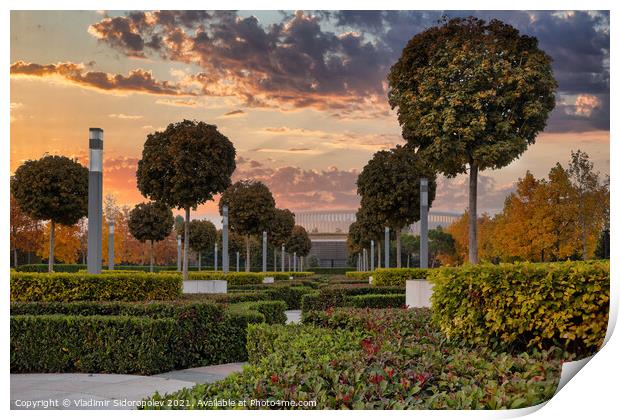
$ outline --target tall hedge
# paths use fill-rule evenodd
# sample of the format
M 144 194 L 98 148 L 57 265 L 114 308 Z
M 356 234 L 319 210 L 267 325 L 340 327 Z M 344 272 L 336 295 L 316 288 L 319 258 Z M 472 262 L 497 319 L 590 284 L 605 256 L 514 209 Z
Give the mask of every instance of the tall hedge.
M 94 275 L 83 273 L 30 273 L 12 272 L 10 284 L 11 294 L 11 301 L 37 301 L 42 302 L 57 301 L 116 300 L 121 301 L 166 300 L 174 299 L 182 295 L 182 281 L 180 275 L 173 275 L 130 272 L 126 273 L 118 272 L 101 275 Z
M 431 270 L 427 269 L 415 268 L 384 268 L 382 269 L 377 269 L 373 274 L 373 284 L 377 286 L 394 286 L 405 287 L 407 280 L 420 279 L 425 279 Z
M 434 285 L 432 298 L 433 318 L 448 337 L 460 339 L 472 344 L 482 344 L 500 348 L 519 350 L 557 346 L 569 352 L 585 356 L 599 349 L 605 336 L 608 322 L 610 275 L 609 262 L 565 262 L 561 263 L 526 263 L 499 265 L 466 266 L 461 268 L 444 268 L 432 271 L 428 278 Z

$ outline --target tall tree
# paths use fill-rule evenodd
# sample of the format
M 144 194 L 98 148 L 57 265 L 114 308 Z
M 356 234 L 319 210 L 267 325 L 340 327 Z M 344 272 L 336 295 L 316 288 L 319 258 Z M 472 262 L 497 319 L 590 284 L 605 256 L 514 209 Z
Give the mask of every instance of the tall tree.
M 270 242 L 274 245 L 274 271 L 277 271 L 276 257 L 278 254 L 278 249 L 287 242 L 291 235 L 295 224 L 295 216 L 289 209 L 276 209 L 274 211 L 274 218 L 270 226 L 268 233 Z
M 515 28 L 498 20 L 487 22 L 472 17 L 453 19 L 419 33 L 410 40 L 388 75 L 390 106 L 396 109 L 403 136 L 410 145 L 420 150 L 438 171 L 449 177 L 469 171 L 469 212 L 472 216 L 469 220 L 469 263 L 478 262 L 477 237 L 477 178 L 479 170 L 503 168 L 522 154 L 544 128 L 548 117 L 555 105 L 555 92 L 557 84 L 553 76 L 550 57 L 540 49 L 536 38 L 519 34 Z
M 245 271 L 250 272 L 250 237 L 261 234 L 269 229 L 274 219 L 275 201 L 268 187 L 259 181 L 249 180 L 241 180 L 230 186 L 222 195 L 219 204 L 220 214 L 222 214 L 223 205 L 227 205 L 229 209 L 229 222 L 231 230 L 241 235 L 245 236 L 246 250 Z
M 441 256 L 444 256 L 449 258 L 456 253 L 456 244 L 454 238 L 449 233 L 444 231 L 442 227 L 438 225 L 438 227 L 429 231 L 429 267 L 434 268 L 439 261 Z
M 161 241 L 171 234 L 174 221 L 172 212 L 165 204 L 158 202 L 138 203 L 130 213 L 128 226 L 131 233 L 135 238 L 141 242 L 150 241 L 150 271 L 153 272 L 154 246 L 154 242 Z
M 190 223 L 190 230 L 189 228 L 190 236 L 190 246 L 198 255 L 198 269 L 201 271 L 202 253 L 211 250 L 213 247 L 217 238 L 217 231 L 215 226 L 210 220 L 192 220 Z
M 302 257 L 302 262 L 301 266 L 303 266 L 303 257 L 307 256 L 311 249 L 312 245 L 311 241 L 307 232 L 303 227 L 299 225 L 295 225 L 292 230 L 291 234 L 286 244 L 286 248 L 290 254 L 296 253 L 297 257 Z
M 361 198 L 361 206 L 371 212 L 377 222 L 395 231 L 397 247 L 396 260 L 397 267 L 401 268 L 401 230 L 406 226 L 420 219 L 420 178 L 428 178 L 428 203 L 430 208 L 435 197 L 436 183 L 436 175 L 425 163 L 421 156 L 409 147 L 398 146 L 390 151 L 378 151 L 363 169 L 357 180 L 357 190 Z
M 605 217 L 606 210 L 609 206 L 606 199 L 608 192 L 607 188 L 603 185 L 601 185 L 599 173 L 594 171 L 593 164 L 586 153 L 578 149 L 576 152 L 571 152 L 571 159 L 568 170 L 568 173 L 573 184 L 578 211 L 579 229 L 581 234 L 582 248 L 582 258 L 585 260 L 589 258 L 588 247 L 589 237 L 591 242 L 594 242 L 596 237 L 593 233 L 600 231 Z M 590 254 L 594 250 L 590 247 Z
M 62 263 L 69 264 L 73 264 L 77 262 L 81 247 L 80 236 L 80 227 L 77 223 L 69 226 L 61 225 L 54 227 L 55 245 L 54 250 L 54 254 Z M 45 259 L 49 257 L 49 247 L 45 245 L 49 242 L 52 231 L 51 223 L 47 223 L 44 229 L 43 235 L 43 239 L 37 251 L 38 255 Z
M 49 248 L 48 252 L 49 258 L 48 268 L 49 272 L 53 272 L 54 256 L 54 240 L 56 223 L 66 226 L 74 225 L 81 218 L 86 215 L 88 202 L 88 169 L 73 160 L 63 156 L 45 156 L 38 160 L 28 160 L 17 169 L 11 180 L 11 192 L 24 213 L 37 220 L 48 220 L 50 223 Z
M 184 120 L 170 125 L 163 132 L 157 131 L 148 135 L 142 154 L 142 158 L 138 163 L 137 175 L 138 187 L 142 194 L 152 200 L 161 202 L 172 208 L 185 209 L 183 265 L 183 278 L 188 279 L 188 257 L 190 209 L 213 199 L 214 195 L 222 192 L 231 184 L 231 176 L 235 169 L 235 161 L 236 151 L 229 139 L 218 131 L 217 126 L 195 121 Z
M 12 194 L 10 196 L 10 243 L 12 247 L 13 255 L 13 262 L 15 269 L 18 265 L 18 250 L 25 252 L 36 252 L 43 238 L 43 229 L 40 222 L 25 214 L 19 206 Z

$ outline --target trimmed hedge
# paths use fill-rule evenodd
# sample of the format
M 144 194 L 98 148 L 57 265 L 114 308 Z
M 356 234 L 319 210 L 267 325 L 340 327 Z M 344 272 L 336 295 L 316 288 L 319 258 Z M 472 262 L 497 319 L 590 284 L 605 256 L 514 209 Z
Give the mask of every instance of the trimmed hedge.
M 346 306 L 350 306 L 358 308 L 394 308 L 403 307 L 405 304 L 405 294 L 369 294 L 367 295 L 361 295 L 348 297 L 346 300 Z
M 373 274 L 373 284 L 377 286 L 394 286 L 405 287 L 406 283 L 406 280 L 419 279 L 426 279 L 428 275 L 433 269 L 409 268 L 379 268 Z
M 370 276 L 374 275 L 372 271 L 347 271 L 345 274 L 348 279 L 360 280 L 368 282 Z
M 314 267 L 310 269 L 316 274 L 319 275 L 323 274 L 326 275 L 345 275 L 347 271 L 351 271 L 355 270 L 355 267 L 332 268 L 326 268 Z
M 180 276 L 176 275 L 141 273 L 112 273 L 104 275 L 94 275 L 83 273 L 28 273 L 14 272 L 10 276 L 11 301 L 37 301 L 44 302 L 51 301 L 108 300 L 130 301 L 174 299 L 182 295 L 182 281 Z
M 257 400 L 315 401 L 317 405 L 301 406 L 273 405 L 268 408 L 353 409 L 479 409 L 520 408 L 540 404 L 553 396 L 558 383 L 561 367 L 560 359 L 549 353 L 513 356 L 509 354 L 492 352 L 484 348 L 461 348 L 447 341 L 430 321 L 430 311 L 397 309 L 385 310 L 338 309 L 320 312 L 314 325 L 271 326 L 262 324 L 249 327 L 248 342 L 250 364 L 242 371 L 213 384 L 204 384 L 163 396 L 156 394 L 151 398 L 160 404 L 149 404 L 146 408 L 190 409 L 195 408 L 265 408 L 252 403 Z M 245 405 L 233 407 L 203 404 L 216 399 L 244 401 Z M 176 399 L 189 402 L 183 405 L 161 404 Z
M 273 311 L 278 310 L 283 313 L 283 302 L 264 303 L 256 310 L 242 306 L 227 311 L 224 306 L 212 303 L 190 302 L 161 303 L 95 302 L 51 302 L 47 303 L 11 303 L 11 340 L 12 358 L 22 358 L 21 354 L 29 355 L 39 352 L 45 352 L 46 341 L 37 342 L 28 332 L 23 331 L 24 323 L 13 324 L 13 319 L 29 318 L 29 325 L 40 321 L 41 325 L 36 326 L 37 331 L 46 330 L 45 334 L 63 336 L 64 332 L 54 330 L 63 327 L 63 323 L 48 324 L 45 317 L 54 316 L 71 318 L 71 322 L 79 324 L 80 319 L 96 316 L 120 320 L 171 320 L 173 327 L 172 331 L 167 331 L 165 352 L 172 358 L 163 360 L 160 369 L 154 363 L 149 369 L 135 370 L 134 373 L 155 373 L 162 370 L 179 369 L 191 367 L 242 361 L 247 360 L 246 343 L 246 330 L 249 323 L 264 323 L 266 317 L 258 310 Z M 86 366 L 79 363 L 81 354 L 77 351 L 70 353 L 69 360 L 63 361 L 66 371 L 129 373 L 120 361 L 118 371 L 112 366 L 102 365 L 101 371 L 95 364 Z M 135 330 L 118 322 L 111 324 L 114 328 L 109 333 L 111 337 L 115 337 L 116 329 L 127 336 L 127 345 L 132 349 L 136 346 L 133 335 Z M 77 330 L 75 340 L 88 345 L 97 346 L 92 340 L 104 340 L 96 334 L 90 333 L 88 329 Z M 18 365 L 14 368 L 24 371 L 28 368 L 35 372 L 59 370 L 45 370 L 45 365 Z M 66 357 L 62 351 L 48 357 Z M 113 357 L 125 357 L 120 349 Z M 56 369 L 59 364 L 48 363 L 51 369 Z M 126 356 L 132 356 L 130 351 Z
M 174 369 L 175 355 L 171 350 L 174 346 L 175 334 L 175 320 L 170 318 L 152 319 L 144 317 L 51 315 L 27 316 L 12 316 L 10 321 L 11 343 L 11 372 L 90 372 L 152 374 Z
M 287 320 L 287 317 L 285 312 L 287 307 L 286 302 L 279 300 L 271 300 L 269 301 L 254 301 L 237 303 L 230 306 L 229 308 L 231 312 L 248 311 L 257 311 L 263 315 L 267 324 L 285 324 Z
M 565 262 L 543 264 L 521 263 L 515 264 L 468 266 L 457 269 L 444 268 L 435 270 L 429 275 L 429 280 L 435 285 L 432 299 L 433 317 L 445 335 L 474 344 L 484 343 L 496 348 L 520 351 L 535 348 L 544 349 L 556 346 L 584 357 L 597 351 L 603 342 L 608 322 L 610 277 L 609 262 Z
M 54 264 L 54 272 L 75 272 L 87 270 L 87 265 L 83 264 Z M 17 267 L 16 271 L 21 272 L 33 272 L 48 273 L 48 264 L 25 264 Z M 131 265 L 115 265 L 114 271 L 137 271 L 150 272 L 150 266 Z M 175 271 L 176 273 L 177 266 L 153 266 L 153 272 Z M 197 270 L 197 267 L 189 267 L 189 271 Z M 103 273 L 107 271 L 107 266 L 102 266 Z
M 353 285 L 336 285 L 327 287 L 320 288 L 316 297 L 307 297 L 307 295 L 302 298 L 302 311 L 315 310 L 324 310 L 331 307 L 338 307 L 347 306 L 348 302 L 347 299 L 352 296 L 375 294 L 402 294 L 405 288 L 399 287 L 382 287 L 361 285 L 361 287 Z

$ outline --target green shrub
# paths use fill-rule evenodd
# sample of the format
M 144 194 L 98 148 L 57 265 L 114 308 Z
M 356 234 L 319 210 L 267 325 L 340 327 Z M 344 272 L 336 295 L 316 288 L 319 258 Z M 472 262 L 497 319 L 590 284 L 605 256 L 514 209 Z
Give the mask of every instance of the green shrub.
M 331 285 L 319 289 L 317 298 L 307 298 L 304 304 L 302 299 L 302 311 L 307 310 L 324 310 L 331 307 L 338 307 L 347 306 L 348 302 L 348 298 L 352 296 L 374 294 L 400 294 L 404 292 L 404 288 L 400 287 L 380 287 L 364 285 Z
M 355 267 L 332 268 L 321 268 L 315 267 L 317 268 L 312 268 L 312 270 L 315 274 L 320 275 L 345 275 L 347 271 L 351 271 L 355 270 Z
M 505 353 L 496 353 L 484 348 L 462 348 L 446 340 L 430 321 L 430 311 L 404 310 L 337 309 L 320 315 L 329 319 L 319 325 L 295 325 L 279 326 L 257 325 L 249 326 L 248 343 L 250 364 L 240 373 L 234 374 L 219 382 L 197 386 L 164 396 L 157 394 L 151 399 L 161 402 L 170 399 L 186 400 L 190 405 L 164 408 L 222 408 L 201 405 L 201 401 L 230 399 L 247 403 L 245 408 L 257 408 L 251 401 L 266 400 L 316 401 L 316 405 L 302 408 L 331 409 L 476 409 L 519 408 L 538 404 L 551 398 L 556 390 L 561 366 L 560 359 L 549 353 L 513 356 Z
M 367 295 L 361 295 L 348 297 L 346 300 L 346 306 L 350 306 L 360 308 L 394 308 L 403 307 L 405 304 L 405 294 L 369 294 Z
M 211 271 L 195 271 L 188 274 L 190 280 L 226 280 L 229 285 L 258 284 L 262 284 L 264 275 L 260 273 L 232 272 L 227 273 Z
M 247 324 L 265 322 L 265 316 L 257 310 L 242 307 L 226 310 L 222 305 L 206 302 L 179 301 L 173 302 L 132 303 L 126 302 L 76 302 L 62 303 L 58 302 L 38 303 L 11 303 L 11 317 L 30 315 L 33 323 L 38 319 L 44 320 L 45 316 L 53 314 L 78 318 L 90 316 L 107 316 L 120 319 L 125 317 L 149 319 L 170 319 L 175 322 L 166 350 L 172 357 L 173 367 L 177 369 L 224 363 L 244 361 L 247 357 L 245 345 Z M 260 308 L 266 312 L 273 310 L 274 314 L 270 315 L 276 319 L 282 319 L 282 314 L 277 318 L 276 308 L 283 314 L 283 302 L 270 304 L 266 303 Z M 91 340 L 91 336 L 81 336 L 81 340 L 87 342 Z M 18 345 L 16 349 L 23 349 L 24 345 Z M 33 340 L 29 345 L 35 345 Z M 13 341 L 13 329 L 11 332 Z M 22 336 L 17 335 L 16 339 Z
M 242 302 L 246 302 L 264 300 L 271 300 L 270 295 L 263 290 L 258 290 L 254 291 L 245 291 L 217 294 L 184 294 L 181 300 L 191 302 L 208 302 L 226 304 L 232 304 Z
M 268 301 L 258 301 L 237 303 L 230 306 L 229 308 L 231 312 L 248 311 L 257 311 L 263 315 L 267 324 L 285 324 L 287 320 L 287 317 L 285 312 L 287 307 L 285 302 L 281 300 L 270 300 Z
M 518 264 L 468 266 L 457 269 L 444 268 L 433 271 L 428 277 L 434 286 L 432 305 L 435 320 L 447 336 L 457 338 L 473 344 L 483 343 L 502 349 L 524 350 L 534 348 L 548 348 L 554 346 L 586 356 L 598 350 L 605 336 L 608 322 L 610 277 L 608 262 L 566 262 L 541 264 L 522 263 Z
M 182 280 L 180 275 L 173 275 L 142 273 L 118 273 L 102 275 L 92 275 L 84 273 L 25 273 L 17 272 L 11 274 L 10 288 L 11 292 L 11 301 L 65 301 L 88 300 L 117 300 L 121 301 L 164 300 L 174 299 L 182 295 Z
M 88 265 L 82 264 L 54 264 L 54 272 L 71 272 L 86 271 Z M 48 273 L 48 264 L 25 264 L 17 267 L 16 271 L 21 272 L 33 272 Z M 115 265 L 114 271 L 137 271 L 150 272 L 150 266 L 131 265 Z M 165 271 L 176 272 L 176 266 L 153 266 L 153 272 L 160 272 Z M 108 272 L 107 267 L 105 264 L 102 268 L 102 272 L 104 273 Z M 197 270 L 197 267 L 189 267 L 189 270 Z
M 368 282 L 370 276 L 374 275 L 372 271 L 347 271 L 345 274 L 348 279 L 357 280 Z
M 309 293 L 302 296 L 301 301 L 301 307 L 302 313 L 316 309 L 322 307 L 319 301 L 319 293 Z
M 169 318 L 153 319 L 144 317 L 51 315 L 31 316 L 11 316 L 11 372 L 91 372 L 114 373 L 153 374 L 174 369 L 174 353 L 170 351 L 174 347 L 175 333 L 175 321 Z
M 406 280 L 419 279 L 426 279 L 431 269 L 411 268 L 384 268 L 382 269 L 377 269 L 373 274 L 373 284 L 377 286 L 394 286 L 405 287 L 406 283 Z

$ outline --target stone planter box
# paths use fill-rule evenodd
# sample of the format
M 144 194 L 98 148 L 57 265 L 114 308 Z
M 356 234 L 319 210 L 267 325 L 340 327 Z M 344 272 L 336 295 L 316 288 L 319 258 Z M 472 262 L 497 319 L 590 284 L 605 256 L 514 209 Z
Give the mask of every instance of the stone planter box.
M 369 276 L 369 284 L 373 284 L 373 276 Z
M 294 280 L 294 277 L 293 276 L 289 276 L 289 280 Z
M 206 294 L 227 293 L 227 280 L 189 280 L 183 282 L 183 293 L 186 294 L 204 293 Z
M 274 283 L 274 277 L 264 277 L 263 280 L 263 284 L 269 284 Z
M 410 308 L 414 308 L 431 307 L 432 285 L 425 279 L 406 280 L 406 305 Z

